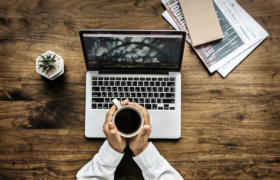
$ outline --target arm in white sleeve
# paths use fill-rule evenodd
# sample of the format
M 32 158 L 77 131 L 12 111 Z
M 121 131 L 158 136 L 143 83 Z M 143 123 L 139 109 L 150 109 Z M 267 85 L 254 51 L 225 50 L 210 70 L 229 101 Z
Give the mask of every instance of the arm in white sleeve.
M 145 150 L 142 153 L 135 157 L 133 157 L 134 160 L 138 165 L 142 171 L 145 180 L 183 180 L 183 179 L 179 173 L 161 156 L 155 147 L 150 141 L 149 144 Z
M 90 162 L 87 163 L 77 174 L 77 180 L 113 180 L 114 178 L 114 173 L 124 154 L 116 151 L 110 146 L 107 140 L 106 140 L 101 147 L 99 151 Z

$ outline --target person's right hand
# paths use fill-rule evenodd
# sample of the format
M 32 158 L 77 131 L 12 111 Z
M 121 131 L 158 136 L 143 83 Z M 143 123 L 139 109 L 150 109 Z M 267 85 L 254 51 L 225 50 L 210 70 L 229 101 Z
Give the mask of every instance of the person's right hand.
M 129 146 L 132 151 L 134 154 L 136 156 L 143 152 L 146 148 L 148 145 L 148 139 L 151 132 L 151 126 L 150 121 L 149 114 L 147 110 L 147 109 L 136 103 L 128 102 L 128 105 L 130 105 L 134 106 L 140 110 L 144 118 L 144 125 L 141 129 L 138 135 L 137 135 L 133 137 L 129 140 Z

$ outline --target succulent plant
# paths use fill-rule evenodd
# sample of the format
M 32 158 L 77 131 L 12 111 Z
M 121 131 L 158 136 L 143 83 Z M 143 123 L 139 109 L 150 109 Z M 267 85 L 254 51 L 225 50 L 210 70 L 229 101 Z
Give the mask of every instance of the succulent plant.
M 45 57 L 41 55 L 39 56 L 41 56 L 43 60 L 37 61 L 42 63 L 38 65 L 38 67 L 39 65 L 38 70 L 42 68 L 42 72 L 45 72 L 43 71 L 47 70 L 47 76 L 50 70 L 51 70 L 55 71 L 56 69 L 55 64 L 54 66 L 54 62 L 56 62 L 55 57 L 56 57 L 56 53 L 51 59 L 51 55 L 47 55 L 47 57 Z

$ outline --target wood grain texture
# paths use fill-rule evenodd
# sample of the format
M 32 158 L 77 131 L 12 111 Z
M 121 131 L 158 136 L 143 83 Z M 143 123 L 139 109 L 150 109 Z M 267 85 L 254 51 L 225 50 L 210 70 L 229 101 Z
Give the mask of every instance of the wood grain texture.
M 79 29 L 174 29 L 160 16 L 164 9 L 159 0 L 16 0 L 8 1 L 0 0 L 0 146 L 0 179 L 6 180 L 67 179 L 74 180 L 77 172 L 84 165 L 97 153 L 105 139 L 87 139 L 84 135 L 85 89 L 85 78 L 86 72 L 78 34 Z M 268 31 L 269 37 L 226 78 L 222 79 L 218 73 L 210 74 L 190 46 L 186 43 L 182 71 L 182 137 L 178 140 L 152 140 L 159 151 L 185 179 L 280 179 L 280 42 L 280 1 L 274 0 L 238 0 L 239 4 L 263 27 Z M 35 60 L 37 56 L 49 50 L 58 53 L 65 61 L 65 71 L 64 75 L 53 81 L 46 80 L 35 71 Z M 124 157 L 116 171 L 115 177 L 120 180 L 129 179 L 143 179 L 140 169 L 131 158 L 132 152 L 126 148 Z

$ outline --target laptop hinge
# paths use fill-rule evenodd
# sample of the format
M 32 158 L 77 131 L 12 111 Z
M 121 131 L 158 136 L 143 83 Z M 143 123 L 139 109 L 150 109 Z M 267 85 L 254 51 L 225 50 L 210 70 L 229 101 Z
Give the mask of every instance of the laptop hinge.
M 163 74 L 168 75 L 169 73 L 169 71 L 163 70 L 99 70 L 99 72 L 98 70 L 99 74 L 112 74 L 110 73 L 119 74 Z

